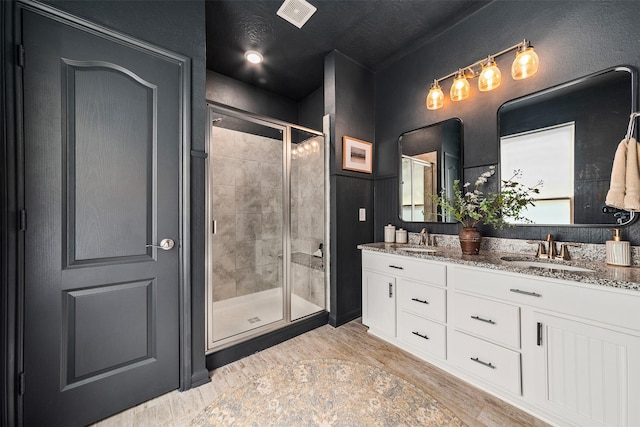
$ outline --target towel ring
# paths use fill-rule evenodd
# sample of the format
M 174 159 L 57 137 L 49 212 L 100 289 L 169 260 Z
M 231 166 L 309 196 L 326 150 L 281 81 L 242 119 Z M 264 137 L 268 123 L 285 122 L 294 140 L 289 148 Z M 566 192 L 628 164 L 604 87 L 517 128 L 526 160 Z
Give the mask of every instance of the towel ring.
M 640 112 L 633 112 L 635 113 L 631 113 L 628 127 L 627 132 L 625 139 L 628 140 L 632 137 L 635 129 L 635 122 L 637 117 L 640 117 Z

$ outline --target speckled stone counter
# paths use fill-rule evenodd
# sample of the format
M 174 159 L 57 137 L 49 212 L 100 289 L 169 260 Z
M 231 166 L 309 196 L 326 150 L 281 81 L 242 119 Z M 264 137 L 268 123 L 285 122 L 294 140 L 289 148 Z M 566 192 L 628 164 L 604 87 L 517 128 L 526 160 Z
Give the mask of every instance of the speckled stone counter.
M 412 244 L 376 243 L 358 245 L 358 249 L 436 261 L 441 261 L 490 269 L 570 281 L 636 291 L 640 291 L 640 266 L 624 267 L 609 266 L 605 262 L 576 260 L 567 261 L 536 259 L 533 255 L 487 250 L 481 250 L 479 255 L 463 255 L 459 247 L 451 246 L 443 246 L 435 247 L 436 253 L 411 252 L 405 249 L 418 247 Z M 589 272 L 571 271 L 547 268 L 517 266 L 509 261 L 504 261 L 501 257 L 509 257 L 513 260 L 529 261 L 539 263 L 546 263 L 550 265 L 565 265 L 594 270 Z

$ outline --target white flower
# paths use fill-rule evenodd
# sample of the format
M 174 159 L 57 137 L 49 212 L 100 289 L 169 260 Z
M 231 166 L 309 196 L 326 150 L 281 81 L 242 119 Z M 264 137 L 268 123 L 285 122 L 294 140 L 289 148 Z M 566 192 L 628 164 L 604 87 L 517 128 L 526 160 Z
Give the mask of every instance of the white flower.
M 463 187 L 466 188 L 470 186 L 471 185 L 470 182 L 466 182 Z

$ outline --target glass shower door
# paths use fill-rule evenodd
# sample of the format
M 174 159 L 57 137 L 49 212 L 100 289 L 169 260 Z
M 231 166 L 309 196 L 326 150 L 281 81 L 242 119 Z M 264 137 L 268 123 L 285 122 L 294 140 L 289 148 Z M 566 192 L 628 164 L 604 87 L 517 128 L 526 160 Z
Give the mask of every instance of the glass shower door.
M 257 122 L 219 114 L 212 111 L 208 163 L 210 228 L 208 250 L 209 276 L 208 347 L 215 346 L 257 329 L 285 320 L 284 305 L 283 195 L 284 153 L 284 129 Z
M 291 248 L 290 281 L 291 293 L 290 304 L 292 321 L 323 310 L 326 306 L 325 263 L 325 168 L 324 137 L 298 129 L 292 129 L 290 163 L 290 188 Z

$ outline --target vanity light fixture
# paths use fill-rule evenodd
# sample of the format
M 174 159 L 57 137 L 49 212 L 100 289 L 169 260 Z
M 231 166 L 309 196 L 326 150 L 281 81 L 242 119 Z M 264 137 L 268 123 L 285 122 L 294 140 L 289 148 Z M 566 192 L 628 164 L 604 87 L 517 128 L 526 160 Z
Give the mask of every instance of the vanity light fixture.
M 263 55 L 256 51 L 246 51 L 244 55 L 246 60 L 253 64 L 258 64 L 262 62 L 263 60 Z
M 494 60 L 493 57 L 489 56 L 486 61 L 482 63 L 482 70 L 479 76 L 478 87 L 480 91 L 490 91 L 500 86 L 502 80 L 501 73 Z
M 453 83 L 450 90 L 450 97 L 452 101 L 460 101 L 466 99 L 470 96 L 470 85 L 466 77 L 464 72 L 462 70 L 458 70 L 458 71 L 455 75 Z
M 502 81 L 501 73 L 494 59 L 516 49 L 516 57 L 512 65 L 511 73 L 514 80 L 521 80 L 532 76 L 537 72 L 539 63 L 538 57 L 529 41 L 525 39 L 522 42 L 489 56 L 485 59 L 476 62 L 438 79 L 434 79 L 426 99 L 426 105 L 429 110 L 436 110 L 444 106 L 444 95 L 440 86 L 440 82 L 449 78 L 454 78 L 450 91 L 450 97 L 452 101 L 460 101 L 466 99 L 470 96 L 470 87 L 468 79 L 478 77 L 478 89 L 483 92 L 490 91 L 500 86 Z
M 444 103 L 444 94 L 436 79 L 432 84 L 428 95 L 426 100 L 427 108 L 431 110 L 435 110 L 441 108 Z

